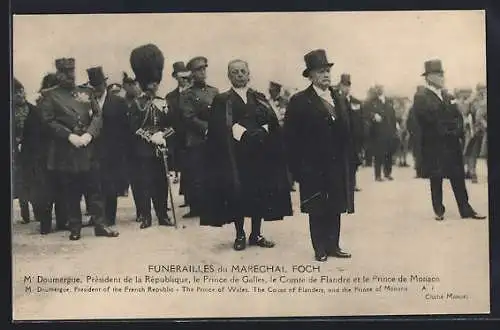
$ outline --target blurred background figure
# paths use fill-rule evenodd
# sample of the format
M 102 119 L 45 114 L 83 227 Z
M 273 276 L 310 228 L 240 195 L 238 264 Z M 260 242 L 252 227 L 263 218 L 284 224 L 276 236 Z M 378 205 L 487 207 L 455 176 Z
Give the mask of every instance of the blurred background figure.
M 376 85 L 374 89 L 376 97 L 366 103 L 365 108 L 370 120 L 369 132 L 371 141 L 371 147 L 375 162 L 374 167 L 375 181 L 380 182 L 385 181 L 382 177 L 382 169 L 385 180 L 393 181 L 392 175 L 393 157 L 395 149 L 395 143 L 397 139 L 396 116 L 394 108 L 391 101 L 385 97 L 384 88 L 382 85 Z
M 406 97 L 396 97 L 395 100 L 394 107 L 396 112 L 397 130 L 398 141 L 398 145 L 396 153 L 397 162 L 399 167 L 409 167 L 407 160 L 407 157 L 409 149 L 409 134 L 407 126 L 408 117 L 410 108 L 410 100 Z
M 373 144 L 370 138 L 371 117 L 368 112 L 364 110 L 364 118 L 365 136 L 363 149 L 364 167 L 371 167 L 373 163 Z M 366 110 L 366 106 L 372 102 L 376 97 L 375 87 L 370 87 L 367 92 L 363 107 Z
M 477 172 L 477 159 L 481 156 L 482 150 L 484 156 L 486 153 L 486 140 L 487 118 L 487 102 L 486 85 L 482 84 L 478 84 L 476 87 L 476 94 L 470 104 L 470 115 L 472 123 L 471 137 L 465 148 L 466 178 L 471 179 L 473 183 L 478 183 Z
M 423 178 L 422 169 L 422 161 L 421 138 L 421 130 L 418 122 L 416 118 L 414 108 L 412 103 L 408 112 L 408 116 L 406 122 L 406 127 L 408 132 L 409 138 L 408 145 L 409 143 L 409 149 L 411 149 L 413 161 L 414 162 L 415 178 Z M 420 85 L 416 89 L 416 94 L 420 94 L 424 92 L 426 86 Z
M 35 107 L 27 101 L 24 86 L 14 77 L 12 92 L 13 90 L 12 100 L 13 100 L 11 113 L 14 125 L 12 130 L 13 134 L 12 139 L 13 143 L 12 148 L 12 170 L 14 182 L 13 189 L 13 198 L 17 199 L 20 207 L 22 223 L 30 223 L 30 211 L 28 199 L 28 188 L 25 176 L 26 154 L 23 150 L 23 146 L 26 120 Z
M 113 83 L 108 86 L 107 87 L 107 93 L 111 94 L 109 95 L 114 95 L 118 96 L 121 94 L 122 90 L 122 85 L 117 83 Z

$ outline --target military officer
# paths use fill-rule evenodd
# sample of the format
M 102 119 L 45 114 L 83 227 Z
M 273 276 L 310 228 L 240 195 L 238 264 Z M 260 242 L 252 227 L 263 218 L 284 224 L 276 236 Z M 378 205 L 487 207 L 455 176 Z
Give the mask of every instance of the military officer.
M 453 96 L 444 90 L 444 72 L 441 60 L 429 60 L 424 63 L 425 71 L 422 75 L 425 79 L 426 83 L 425 89 L 415 94 L 413 107 L 421 132 L 422 160 L 422 175 L 430 180 L 432 203 L 435 215 L 435 220 L 440 221 L 444 220 L 445 208 L 443 204 L 442 183 L 444 178 L 449 178 L 460 213 L 462 218 L 485 219 L 486 217 L 475 212 L 469 203 L 465 180 L 465 175 L 461 140 L 464 134 L 463 127 L 463 119 Z
M 42 116 L 52 134 L 53 138 L 48 151 L 47 165 L 49 170 L 55 170 L 59 179 L 65 196 L 64 200 L 69 221 L 70 240 L 77 240 L 81 239 L 82 217 L 80 206 L 81 194 L 88 193 L 92 211 L 95 236 L 117 237 L 118 233 L 105 225 L 103 200 L 98 168 L 99 168 L 98 158 L 94 148 L 94 140 L 98 138 L 102 127 L 102 114 L 91 92 L 87 89 L 75 87 L 75 60 L 71 58 L 60 58 L 55 61 L 59 83 L 58 87 L 46 93 L 40 105 Z
M 151 202 L 152 203 L 160 226 L 173 226 L 167 211 L 168 183 L 164 154 L 166 145 L 166 139 L 171 127 L 165 99 L 157 96 L 159 85 L 162 80 L 162 74 L 164 62 L 163 52 L 154 44 L 147 44 L 133 49 L 130 58 L 130 62 L 137 80 L 144 93 L 136 99 L 135 104 L 130 108 L 129 123 L 133 137 L 131 146 L 133 155 L 132 163 L 137 176 L 138 212 L 142 217 L 140 228 L 144 229 L 152 226 Z
M 186 180 L 186 189 L 185 193 L 190 205 L 190 211 L 182 217 L 187 218 L 196 217 L 200 215 L 204 197 L 203 187 L 204 173 L 203 175 L 204 165 L 206 136 L 208 127 L 208 120 L 213 99 L 219 93 L 218 89 L 206 83 L 208 62 L 207 57 L 199 56 L 191 59 L 187 64 L 187 69 L 191 71 L 192 77 L 192 86 L 180 95 L 180 104 L 186 136 L 186 146 L 184 175 Z

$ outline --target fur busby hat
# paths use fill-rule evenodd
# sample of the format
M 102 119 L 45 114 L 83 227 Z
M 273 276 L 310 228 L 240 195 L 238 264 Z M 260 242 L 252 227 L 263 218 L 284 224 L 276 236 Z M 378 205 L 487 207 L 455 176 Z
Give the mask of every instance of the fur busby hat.
M 143 90 L 146 89 L 147 85 L 151 83 L 161 83 L 165 59 L 160 49 L 155 44 L 146 44 L 136 48 L 131 52 L 130 61 L 131 66 L 136 78 Z

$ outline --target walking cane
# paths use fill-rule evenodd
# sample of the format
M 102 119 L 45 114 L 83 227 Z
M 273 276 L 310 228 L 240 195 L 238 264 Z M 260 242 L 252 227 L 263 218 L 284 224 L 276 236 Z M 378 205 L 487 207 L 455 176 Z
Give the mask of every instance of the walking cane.
M 165 147 L 160 147 L 159 149 L 161 152 L 163 157 L 166 174 L 167 186 L 167 190 L 169 197 L 172 210 L 172 213 L 174 221 L 175 228 L 178 229 L 178 225 L 175 210 L 172 192 L 171 185 L 170 177 L 169 176 L 168 157 L 167 148 Z

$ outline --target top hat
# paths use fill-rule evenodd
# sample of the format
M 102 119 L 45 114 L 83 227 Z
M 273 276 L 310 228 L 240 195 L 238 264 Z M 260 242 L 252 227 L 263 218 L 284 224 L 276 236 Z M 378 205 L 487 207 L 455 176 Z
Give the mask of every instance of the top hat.
M 71 70 L 73 70 L 75 67 L 75 59 L 73 58 L 60 58 L 55 60 L 55 66 L 58 71 Z
M 344 73 L 345 74 L 341 74 L 340 80 L 340 84 L 346 86 L 351 86 L 351 78 L 350 74 Z
M 98 86 L 105 82 L 108 79 L 104 74 L 103 70 L 101 66 L 97 67 L 94 67 L 87 69 L 87 72 L 89 80 L 89 84 L 94 87 Z
M 311 51 L 304 56 L 304 60 L 306 64 L 306 68 L 303 72 L 302 74 L 304 77 L 308 77 L 311 70 L 320 69 L 326 67 L 330 67 L 334 65 L 334 63 L 330 63 L 327 59 L 325 50 L 321 49 Z
M 425 72 L 421 75 L 424 76 L 434 73 L 444 73 L 441 60 L 435 59 L 433 60 L 429 60 L 424 63 Z
M 193 71 L 198 69 L 202 67 L 207 67 L 208 65 L 208 61 L 206 57 L 201 56 L 197 56 L 197 57 L 192 58 L 187 64 L 186 66 L 189 71 Z
M 190 74 L 190 70 L 187 69 L 184 63 L 185 62 L 179 61 L 174 63 L 173 64 L 173 68 L 172 77 L 175 77 L 179 75 L 185 76 L 189 76 Z

